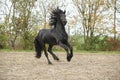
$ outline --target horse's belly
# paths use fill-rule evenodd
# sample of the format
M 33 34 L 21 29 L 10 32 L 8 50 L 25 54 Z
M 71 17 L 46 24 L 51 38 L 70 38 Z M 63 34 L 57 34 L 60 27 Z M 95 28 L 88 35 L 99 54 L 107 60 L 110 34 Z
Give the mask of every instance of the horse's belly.
M 53 38 L 48 38 L 48 36 L 45 40 L 45 43 L 53 45 L 56 45 L 57 43 L 55 39 Z

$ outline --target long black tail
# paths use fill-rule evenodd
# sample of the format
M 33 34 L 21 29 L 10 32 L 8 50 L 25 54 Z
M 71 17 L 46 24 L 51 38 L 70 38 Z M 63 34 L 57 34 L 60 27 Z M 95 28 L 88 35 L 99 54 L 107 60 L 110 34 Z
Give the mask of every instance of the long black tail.
M 42 50 L 42 46 L 37 39 L 37 36 L 34 41 L 35 48 L 36 54 L 37 55 L 34 57 L 39 58 L 41 57 Z

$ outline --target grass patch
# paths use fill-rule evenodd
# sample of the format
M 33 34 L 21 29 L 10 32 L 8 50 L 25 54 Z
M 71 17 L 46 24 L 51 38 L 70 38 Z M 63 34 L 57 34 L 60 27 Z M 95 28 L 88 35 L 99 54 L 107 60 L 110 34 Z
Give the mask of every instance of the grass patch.
M 81 50 L 77 50 L 73 52 L 76 53 L 83 53 L 88 54 L 86 53 L 95 54 L 93 53 L 98 54 L 120 54 L 120 51 L 89 51 Z
M 120 54 L 120 51 L 91 51 L 79 50 L 75 50 L 74 49 L 73 54 L 74 54 L 78 53 L 76 54 L 81 53 L 79 54 L 83 53 L 81 54 L 88 54 L 86 53 L 91 54 L 95 54 L 93 53 L 98 54 Z M 0 49 L 0 52 L 36 52 L 33 50 L 19 50 L 5 49 Z M 54 53 L 66 53 L 66 51 L 64 50 L 53 50 Z
M 0 52 L 34 52 L 34 50 L 19 50 L 7 49 L 0 49 Z

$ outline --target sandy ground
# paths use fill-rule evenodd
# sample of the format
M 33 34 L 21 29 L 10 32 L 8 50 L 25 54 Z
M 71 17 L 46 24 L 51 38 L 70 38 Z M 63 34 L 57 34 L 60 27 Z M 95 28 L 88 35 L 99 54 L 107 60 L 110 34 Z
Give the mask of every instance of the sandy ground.
M 34 56 L 35 53 L 29 52 L 31 53 L 21 52 L 0 52 L 0 80 L 120 80 L 120 54 L 101 54 L 95 53 L 93 54 L 89 53 L 85 54 L 81 53 L 75 53 L 73 58 L 71 62 L 67 62 L 65 52 L 59 53 L 57 55 L 60 59 L 60 61 L 54 61 L 52 57 L 49 54 L 50 58 L 50 59 L 53 64 L 54 65 L 49 65 L 48 66 L 47 61 L 44 55 L 39 59 L 36 59 Z

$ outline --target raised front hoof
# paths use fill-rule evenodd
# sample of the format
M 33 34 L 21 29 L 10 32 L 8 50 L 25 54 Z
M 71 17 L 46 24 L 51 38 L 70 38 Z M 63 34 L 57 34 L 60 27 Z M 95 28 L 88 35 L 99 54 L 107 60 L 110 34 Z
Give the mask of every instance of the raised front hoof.
M 68 55 L 67 57 L 67 61 L 70 62 L 72 58 L 72 55 Z

